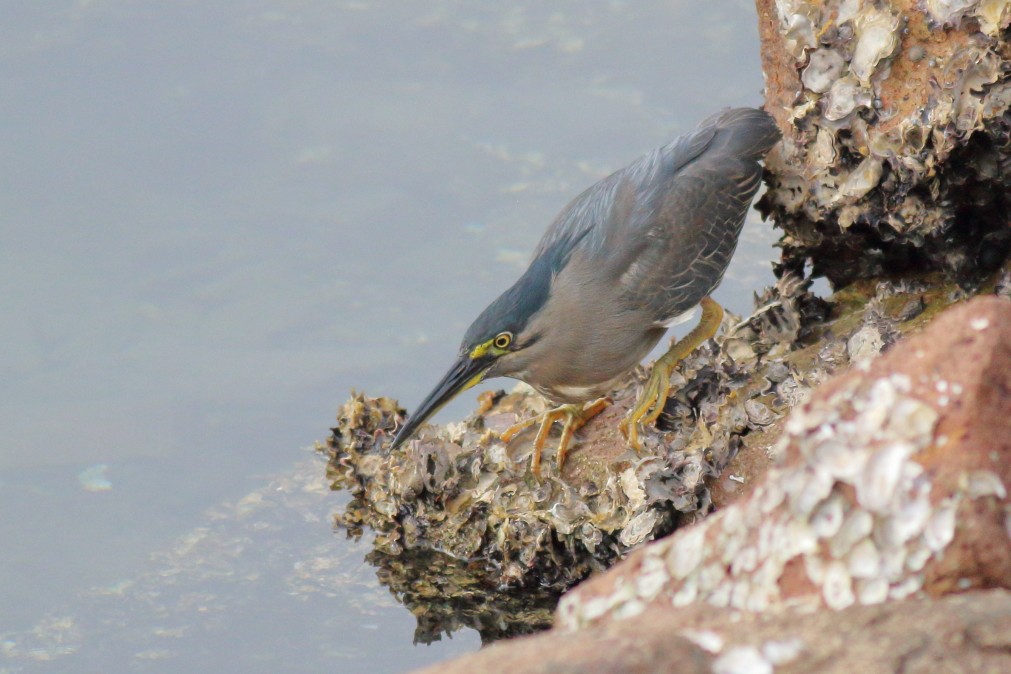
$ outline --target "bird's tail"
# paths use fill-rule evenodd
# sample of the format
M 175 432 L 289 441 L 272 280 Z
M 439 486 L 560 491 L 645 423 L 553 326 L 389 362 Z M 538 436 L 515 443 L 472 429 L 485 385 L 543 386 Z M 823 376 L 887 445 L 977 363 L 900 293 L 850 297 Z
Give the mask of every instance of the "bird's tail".
M 772 117 L 765 111 L 753 108 L 734 108 L 723 110 L 709 117 L 699 124 L 699 129 L 714 127 L 717 133 L 710 147 L 727 153 L 745 160 L 757 161 L 763 158 L 782 136 Z

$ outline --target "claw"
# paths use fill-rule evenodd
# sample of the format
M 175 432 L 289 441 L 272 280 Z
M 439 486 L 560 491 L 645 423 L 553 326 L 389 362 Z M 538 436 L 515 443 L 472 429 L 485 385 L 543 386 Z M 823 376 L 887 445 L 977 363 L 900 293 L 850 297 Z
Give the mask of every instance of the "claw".
M 520 432 L 539 422 L 540 426 L 534 442 L 534 450 L 531 462 L 531 471 L 536 477 L 540 477 L 541 456 L 543 448 L 550 434 L 551 429 L 555 421 L 564 420 L 563 428 L 556 454 L 556 464 L 560 474 L 574 433 L 611 403 L 606 397 L 584 404 L 565 404 L 518 423 L 505 430 L 499 437 L 506 444 Z
M 635 406 L 619 424 L 619 428 L 626 438 L 629 445 L 639 454 L 642 450 L 642 444 L 639 438 L 639 424 L 650 424 L 655 422 L 664 408 L 670 389 L 670 378 L 677 364 L 717 332 L 723 317 L 723 308 L 711 298 L 707 297 L 701 301 L 702 315 L 700 322 L 685 338 L 673 344 L 669 351 L 659 358 L 654 364 L 649 378 Z

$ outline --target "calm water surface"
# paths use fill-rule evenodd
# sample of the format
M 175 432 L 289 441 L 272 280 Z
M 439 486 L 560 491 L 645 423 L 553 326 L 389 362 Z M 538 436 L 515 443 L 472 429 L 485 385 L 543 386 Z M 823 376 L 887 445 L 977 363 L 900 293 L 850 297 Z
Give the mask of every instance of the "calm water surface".
M 96 671 L 396 672 L 478 648 L 477 634 L 465 630 L 430 646 L 413 646 L 414 618 L 378 585 L 358 546 L 331 532 L 329 516 L 341 498 L 326 491 L 311 451 L 352 387 L 415 405 L 450 363 L 463 330 L 484 305 L 516 277 L 551 216 L 584 187 L 725 105 L 759 104 L 762 84 L 752 1 L 641 0 L 636 2 L 278 1 L 141 3 L 124 0 L 44 0 L 0 5 L 0 589 L 0 672 Z M 716 297 L 737 313 L 748 309 L 752 290 L 769 282 L 774 232 L 752 216 L 731 271 Z M 438 418 L 458 418 L 474 405 L 467 394 Z

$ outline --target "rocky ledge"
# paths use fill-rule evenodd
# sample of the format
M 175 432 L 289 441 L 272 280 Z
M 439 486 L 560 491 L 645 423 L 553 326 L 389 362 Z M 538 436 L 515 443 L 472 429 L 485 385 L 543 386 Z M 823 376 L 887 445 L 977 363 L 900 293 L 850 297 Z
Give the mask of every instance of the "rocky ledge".
M 659 601 L 686 607 L 697 601 L 756 610 L 826 597 L 833 609 L 874 599 L 898 599 L 927 587 L 954 518 L 984 490 L 1001 493 L 1007 480 L 991 468 L 964 469 L 942 500 L 937 490 L 954 478 L 918 470 L 922 453 L 938 459 L 962 448 L 962 437 L 978 438 L 983 426 L 965 421 L 966 431 L 938 431 L 958 408 L 983 413 L 966 378 L 976 341 L 946 343 L 926 336 L 943 376 L 930 400 L 896 358 L 911 347 L 889 350 L 972 293 L 1008 295 L 1010 273 L 1006 268 L 981 286 L 965 289 L 934 276 L 852 284 L 825 303 L 790 276 L 757 300 L 755 314 L 743 320 L 730 317 L 719 336 L 680 364 L 674 390 L 656 429 L 648 429 L 643 456 L 628 450 L 616 426 L 635 395 L 635 381 L 616 393 L 614 405 L 585 426 L 561 476 L 548 457 L 541 480 L 529 474 L 530 436 L 524 433 L 505 446 L 496 432 L 540 409 L 541 398 L 525 390 L 485 395 L 477 412 L 460 424 L 422 429 L 420 437 L 391 453 L 388 440 L 404 414 L 394 400 L 356 395 L 343 407 L 326 451 L 333 488 L 351 493 L 336 523 L 354 537 L 376 531 L 371 560 L 382 582 L 418 617 L 418 641 L 430 641 L 466 625 L 479 630 L 486 642 L 548 628 L 559 595 L 594 573 L 598 577 L 563 600 L 562 624 L 589 626 L 604 614 L 632 615 Z M 613 574 L 598 575 L 645 545 L 674 531 L 677 535 L 634 555 Z M 986 320 L 999 326 L 1006 299 L 990 298 Z M 929 334 L 954 335 L 951 319 L 945 318 Z M 896 520 L 881 513 L 892 506 L 902 513 Z M 636 581 L 618 581 L 633 567 Z M 851 373 L 828 384 L 834 371 Z
M 958 304 L 881 356 L 861 363 L 817 389 L 811 399 L 793 411 L 775 448 L 775 463 L 751 492 L 702 521 L 637 550 L 612 569 L 585 582 L 562 599 L 552 631 L 499 644 L 439 667 L 437 671 L 557 671 L 560 666 L 581 671 L 672 672 L 805 672 L 810 671 L 1011 672 L 1011 505 L 1006 488 L 1011 480 L 1011 303 L 992 296 Z

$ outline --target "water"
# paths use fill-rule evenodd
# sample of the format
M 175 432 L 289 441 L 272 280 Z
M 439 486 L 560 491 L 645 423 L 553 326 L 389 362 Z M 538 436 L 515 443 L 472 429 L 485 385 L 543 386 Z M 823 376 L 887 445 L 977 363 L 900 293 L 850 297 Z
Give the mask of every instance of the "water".
M 378 585 L 358 546 L 331 532 L 329 517 L 341 496 L 325 492 L 311 451 L 352 387 L 415 405 L 449 365 L 464 329 L 485 304 L 517 276 L 544 227 L 567 201 L 589 184 L 726 105 L 760 104 L 761 78 L 753 3 L 649 0 L 634 2 L 291 1 L 137 3 L 124 0 L 51 1 L 0 5 L 0 428 L 0 671 L 399 671 L 478 648 L 478 636 L 466 630 L 431 646 L 413 646 L 414 618 Z M 771 281 L 772 227 L 751 216 L 732 268 L 715 297 L 737 313 L 748 309 L 752 290 Z M 438 415 L 442 421 L 463 416 L 474 404 L 470 393 Z

